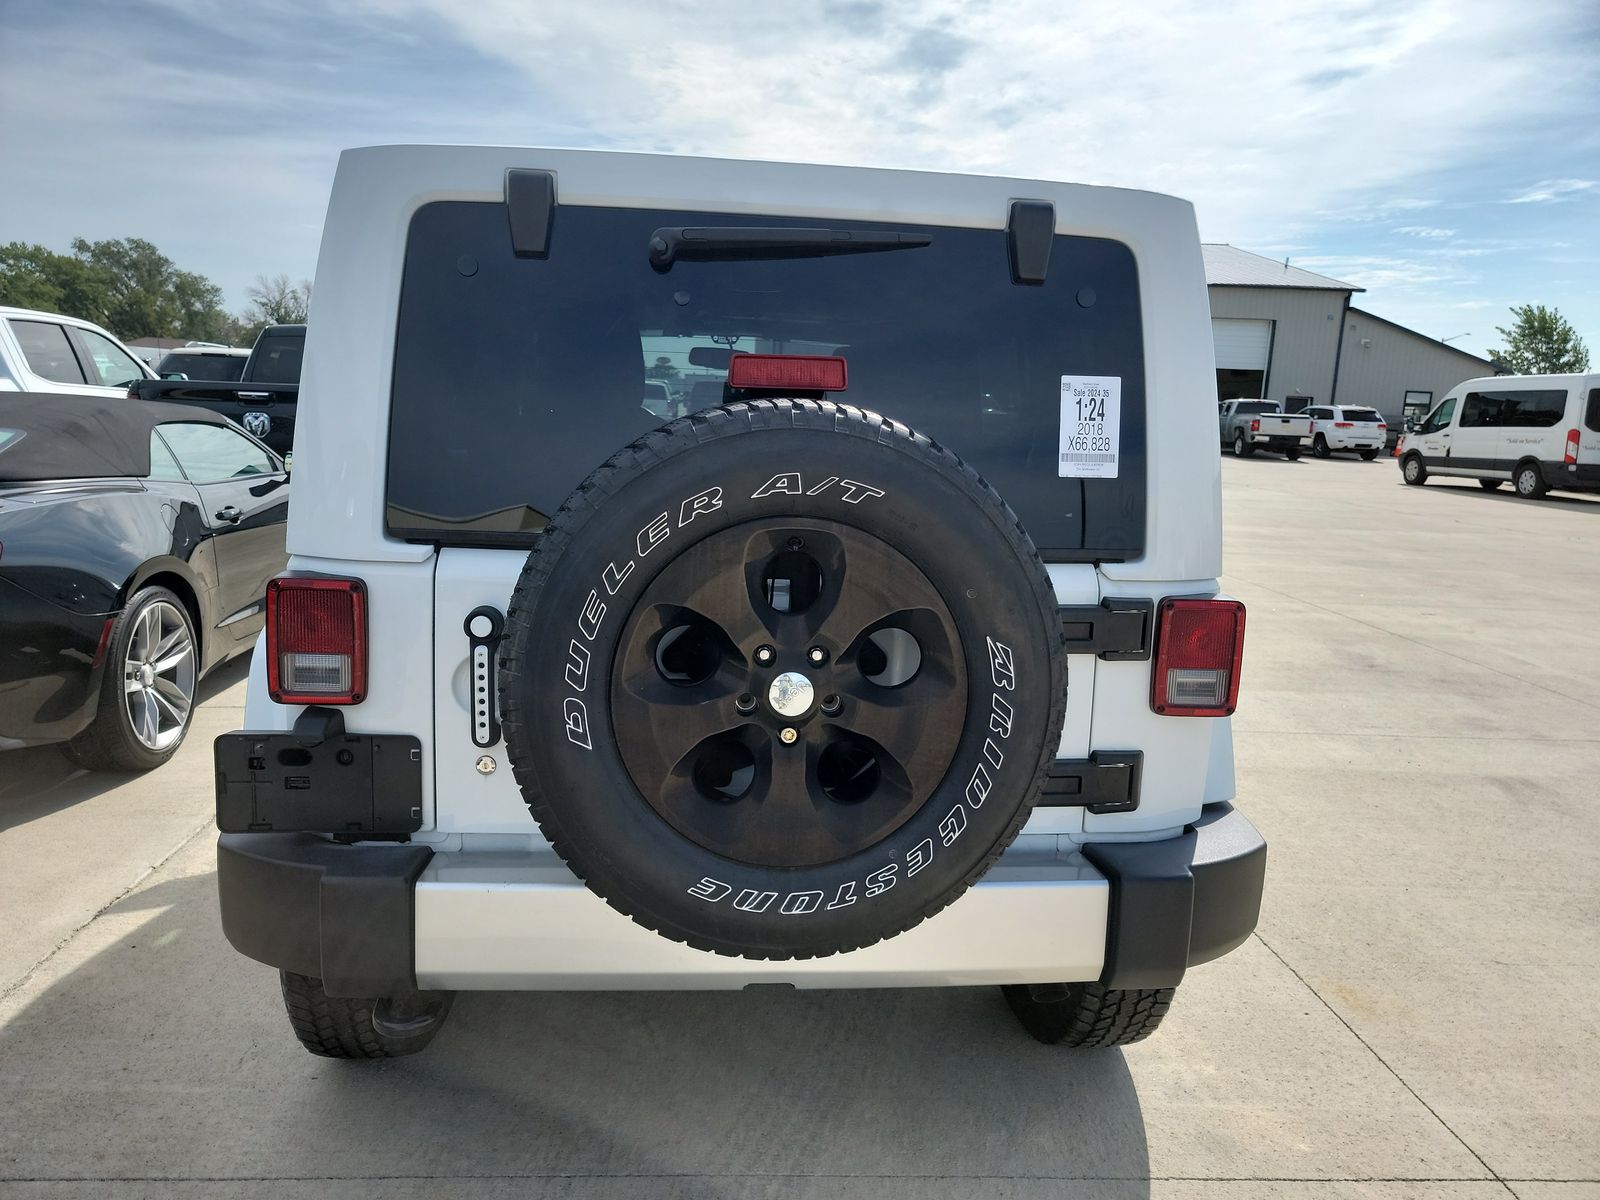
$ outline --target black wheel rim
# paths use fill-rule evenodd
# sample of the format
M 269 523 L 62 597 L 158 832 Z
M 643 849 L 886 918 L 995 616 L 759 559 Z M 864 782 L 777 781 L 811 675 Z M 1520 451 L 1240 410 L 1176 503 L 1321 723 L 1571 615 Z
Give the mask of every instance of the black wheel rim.
M 679 833 L 712 852 L 752 865 L 793 868 L 837 862 L 882 840 L 917 812 L 943 779 L 960 739 L 967 712 L 967 676 L 959 633 L 942 597 L 920 569 L 881 538 L 835 523 L 790 519 L 748 523 L 705 538 L 667 565 L 642 593 L 624 628 L 612 667 L 611 712 L 619 753 L 641 797 Z

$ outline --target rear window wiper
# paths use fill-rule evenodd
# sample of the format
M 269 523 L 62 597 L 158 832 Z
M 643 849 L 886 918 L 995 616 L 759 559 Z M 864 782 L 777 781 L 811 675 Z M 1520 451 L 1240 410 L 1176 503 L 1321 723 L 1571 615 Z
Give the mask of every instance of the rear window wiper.
M 655 230 L 649 241 L 649 259 L 656 271 L 667 272 L 676 261 L 730 261 L 797 258 L 880 252 L 924 247 L 932 244 L 931 236 L 887 230 L 854 230 L 783 227 L 666 227 Z

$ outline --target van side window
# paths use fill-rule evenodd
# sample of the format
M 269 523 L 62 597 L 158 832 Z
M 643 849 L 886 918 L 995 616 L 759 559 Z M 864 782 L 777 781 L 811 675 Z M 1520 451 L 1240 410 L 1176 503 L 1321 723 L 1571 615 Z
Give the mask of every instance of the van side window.
M 1456 404 L 1456 399 L 1452 397 L 1443 401 L 1430 415 L 1418 431 L 1424 434 L 1439 431 L 1449 426 Z
M 1600 433 L 1600 388 L 1595 388 L 1590 391 L 1587 402 L 1585 424 L 1589 430 Z
M 1504 414 L 1502 423 L 1508 427 L 1531 428 L 1546 428 L 1556 426 L 1562 419 L 1566 410 L 1567 395 L 1566 390 L 1549 390 L 1506 392 L 1502 394 L 1504 398 Z
M 1469 393 L 1464 400 L 1460 424 L 1464 428 L 1498 427 L 1501 423 L 1502 402 L 1499 397 L 1480 393 Z

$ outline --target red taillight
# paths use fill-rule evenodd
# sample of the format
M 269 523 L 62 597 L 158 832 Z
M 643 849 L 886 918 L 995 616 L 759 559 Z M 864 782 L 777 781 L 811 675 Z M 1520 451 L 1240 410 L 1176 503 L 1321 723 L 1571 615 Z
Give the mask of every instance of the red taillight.
M 730 362 L 727 384 L 730 388 L 790 389 L 809 392 L 835 392 L 847 390 L 847 362 L 843 357 L 800 355 L 763 355 L 741 354 L 733 357 Z
M 267 669 L 269 696 L 276 703 L 349 705 L 362 702 L 366 689 L 366 599 L 364 582 L 355 579 L 285 576 L 268 581 L 266 597 Z
M 1250 423 L 1250 429 L 1252 433 L 1259 432 L 1260 428 L 1260 419 L 1252 419 Z
M 1347 429 L 1355 427 L 1353 422 L 1336 422 L 1333 423 L 1335 428 Z
M 1381 431 L 1386 431 L 1388 427 L 1386 423 L 1382 422 L 1378 422 L 1377 428 Z
M 1228 716 L 1235 710 L 1239 686 L 1245 619 L 1244 605 L 1236 601 L 1199 599 L 1164 599 L 1159 606 L 1152 677 L 1151 707 L 1158 714 L 1173 716 Z
M 1580 442 L 1580 431 L 1575 428 L 1569 430 L 1567 436 L 1564 457 L 1564 465 L 1571 465 L 1576 463 Z

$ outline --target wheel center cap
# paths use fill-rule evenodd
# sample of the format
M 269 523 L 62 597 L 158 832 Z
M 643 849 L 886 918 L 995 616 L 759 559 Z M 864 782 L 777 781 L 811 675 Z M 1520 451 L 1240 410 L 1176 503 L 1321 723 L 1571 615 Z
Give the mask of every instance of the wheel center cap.
M 810 710 L 814 699 L 813 685 L 804 675 L 791 671 L 779 674 L 770 685 L 768 699 L 771 708 L 780 715 L 787 718 L 798 718 Z
M 139 671 L 139 681 L 141 685 L 147 688 L 153 686 L 153 682 L 155 677 L 155 673 L 152 666 L 148 663 L 140 666 Z

